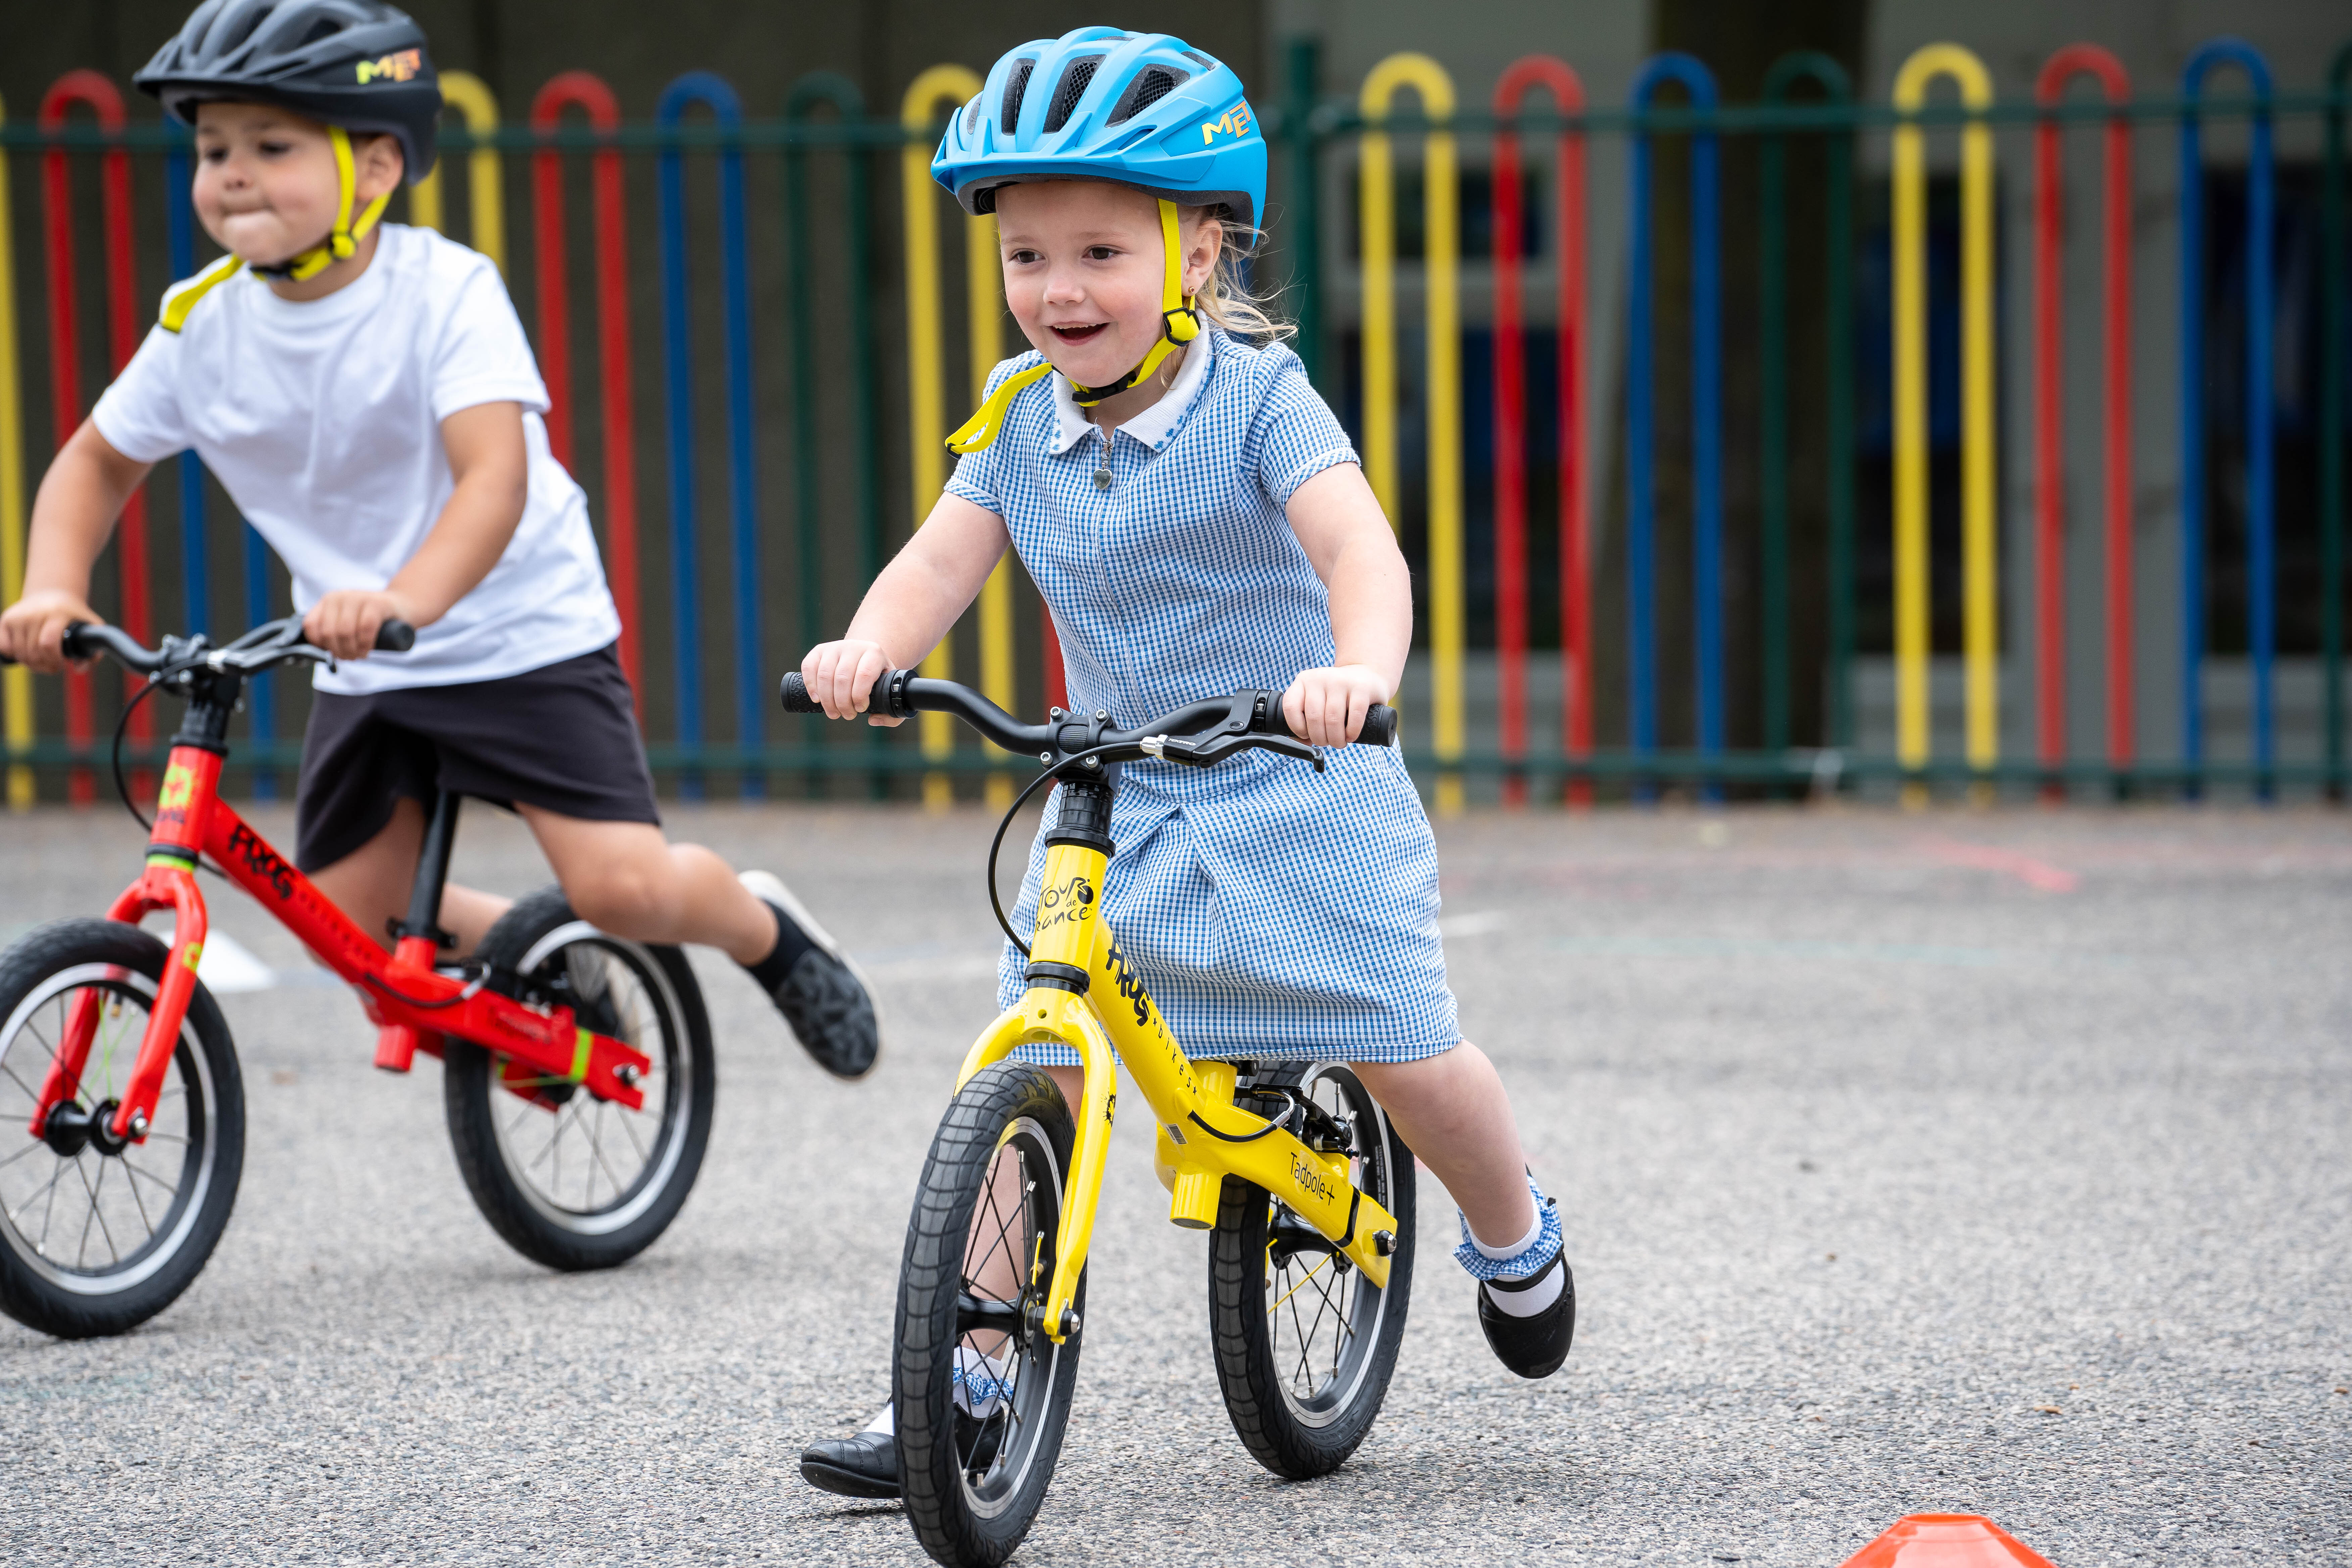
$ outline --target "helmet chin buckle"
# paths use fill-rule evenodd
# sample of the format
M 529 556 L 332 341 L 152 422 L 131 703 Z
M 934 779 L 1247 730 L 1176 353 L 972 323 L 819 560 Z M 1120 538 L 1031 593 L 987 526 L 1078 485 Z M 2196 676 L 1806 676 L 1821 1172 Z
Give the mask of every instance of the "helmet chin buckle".
M 377 197 L 353 219 L 352 211 L 356 199 L 356 166 L 348 133 L 342 126 L 330 124 L 328 131 L 336 163 L 339 186 L 337 214 L 332 229 L 322 242 L 280 263 L 269 266 L 247 265 L 248 271 L 275 281 L 305 282 L 335 263 L 356 255 L 359 241 L 374 226 L 389 201 L 389 191 Z

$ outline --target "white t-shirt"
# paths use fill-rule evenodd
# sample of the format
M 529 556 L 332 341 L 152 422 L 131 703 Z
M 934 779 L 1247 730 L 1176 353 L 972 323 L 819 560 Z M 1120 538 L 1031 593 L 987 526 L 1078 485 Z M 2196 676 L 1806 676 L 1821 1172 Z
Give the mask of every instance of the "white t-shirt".
M 334 589 L 384 587 L 421 546 L 454 489 L 438 422 L 466 407 L 508 400 L 523 406 L 529 494 L 519 527 L 492 571 L 403 654 L 378 653 L 314 674 L 318 689 L 351 694 L 488 679 L 537 668 L 607 646 L 621 632 L 580 488 L 550 452 L 542 418 L 549 398 L 512 303 L 490 260 L 427 229 L 385 225 L 370 267 L 352 283 L 315 302 L 286 302 L 250 273 L 239 273 L 200 298 L 177 334 L 156 327 L 92 414 L 100 435 L 127 458 L 152 463 L 192 447 L 289 569 L 299 611 Z

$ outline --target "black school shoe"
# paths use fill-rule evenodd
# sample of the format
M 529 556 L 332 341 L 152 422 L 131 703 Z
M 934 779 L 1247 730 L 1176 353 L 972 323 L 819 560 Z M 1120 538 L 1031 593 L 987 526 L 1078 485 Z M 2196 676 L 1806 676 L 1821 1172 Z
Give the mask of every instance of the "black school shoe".
M 1482 1281 L 1478 1288 L 1478 1315 L 1481 1327 L 1493 1352 L 1509 1370 L 1530 1380 L 1546 1378 L 1563 1365 L 1572 1340 L 1575 1316 L 1574 1279 L 1562 1252 L 1535 1275 L 1521 1279 Z M 1555 1268 L 1563 1273 L 1559 1295 L 1549 1308 L 1530 1317 L 1515 1317 L 1495 1309 L 1489 1293 L 1517 1294 L 1544 1281 Z
M 864 1077 L 875 1065 L 881 1045 L 876 1009 L 864 979 L 837 944 L 776 876 L 755 869 L 739 874 L 739 880 L 777 914 L 781 931 L 796 931 L 805 947 L 782 977 L 772 978 L 761 973 L 763 966 L 745 966 L 760 980 L 798 1040 L 822 1068 L 837 1077 L 849 1079 Z
M 897 1500 L 902 1496 L 898 1450 L 894 1434 L 867 1430 L 847 1438 L 825 1439 L 811 1445 L 801 1453 L 801 1469 L 804 1479 L 819 1489 L 861 1499 Z M 1005 1421 L 982 1423 L 960 1409 L 957 1415 L 958 1442 L 970 1452 L 971 1468 L 983 1474 L 993 1462 Z
M 894 1434 L 867 1431 L 848 1437 L 820 1440 L 803 1448 L 799 1463 L 805 1481 L 819 1489 L 853 1498 L 896 1500 L 901 1497 L 898 1457 Z

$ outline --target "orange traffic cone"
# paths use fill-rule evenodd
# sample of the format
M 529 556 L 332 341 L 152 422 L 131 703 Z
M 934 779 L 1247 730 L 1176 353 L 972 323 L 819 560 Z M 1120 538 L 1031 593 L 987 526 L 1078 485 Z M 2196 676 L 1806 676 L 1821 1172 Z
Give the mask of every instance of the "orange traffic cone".
M 2055 1568 L 2051 1563 L 1981 1516 L 1967 1514 L 1915 1514 L 1903 1517 L 1844 1563 L 1843 1568 Z

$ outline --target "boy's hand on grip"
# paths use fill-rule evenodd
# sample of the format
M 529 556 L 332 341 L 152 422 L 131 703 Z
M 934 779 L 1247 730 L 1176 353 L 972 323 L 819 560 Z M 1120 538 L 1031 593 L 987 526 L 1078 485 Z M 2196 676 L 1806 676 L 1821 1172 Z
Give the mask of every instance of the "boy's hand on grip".
M 59 590 L 37 590 L 26 594 L 0 615 L 0 654 L 41 673 L 57 673 L 71 663 L 82 667 L 88 660 L 68 661 L 62 652 L 62 639 L 68 626 L 79 623 L 103 624 L 103 619 L 80 596 Z
M 1282 700 L 1283 717 L 1293 733 L 1317 746 L 1340 746 L 1355 742 L 1361 731 L 1370 707 L 1387 702 L 1391 694 L 1387 682 L 1368 665 L 1350 665 L 1302 671 L 1294 680 Z
M 830 719 L 847 720 L 867 712 L 875 680 L 894 667 L 881 645 L 868 641 L 845 639 L 819 645 L 803 660 L 802 676 L 808 692 Z M 902 718 L 881 714 L 869 714 L 866 721 L 878 727 L 893 727 L 904 721 Z
M 421 620 L 397 595 L 381 590 L 336 590 L 322 596 L 303 617 L 304 637 L 310 642 L 331 652 L 339 660 L 360 660 L 377 648 L 378 631 L 386 622 L 397 620 L 415 626 Z

